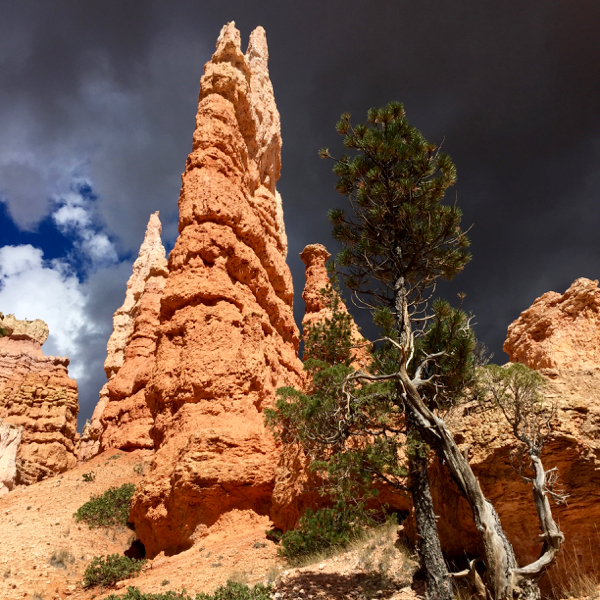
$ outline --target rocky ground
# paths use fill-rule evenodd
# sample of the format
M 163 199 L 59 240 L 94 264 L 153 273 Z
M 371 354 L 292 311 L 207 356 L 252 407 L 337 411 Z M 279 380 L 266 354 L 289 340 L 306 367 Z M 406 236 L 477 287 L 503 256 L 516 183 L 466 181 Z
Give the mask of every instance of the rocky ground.
M 127 552 L 135 539 L 133 531 L 124 527 L 92 529 L 74 519 L 74 512 L 94 495 L 99 495 L 112 486 L 118 487 L 126 483 L 138 483 L 148 468 L 150 457 L 142 451 L 128 453 L 110 450 L 66 473 L 33 485 L 18 488 L 0 498 L 0 599 L 30 598 L 36 600 L 76 599 L 81 600 L 102 599 L 113 593 L 123 592 L 131 584 L 146 592 L 186 589 L 189 593 L 210 592 L 230 579 L 249 584 L 274 582 L 276 598 L 284 600 L 297 598 L 335 600 L 346 598 L 415 598 L 417 593 L 411 589 L 414 563 L 406 551 L 395 547 L 396 534 L 392 531 L 382 531 L 354 546 L 349 552 L 315 562 L 311 565 L 291 569 L 277 554 L 277 546 L 265 538 L 265 530 L 271 525 L 267 519 L 235 511 L 223 516 L 207 535 L 198 539 L 192 548 L 170 558 L 161 554 L 147 563 L 139 577 L 119 583 L 116 590 L 83 589 L 81 583 L 84 570 L 94 556 Z M 82 475 L 94 473 L 94 481 L 86 482 Z

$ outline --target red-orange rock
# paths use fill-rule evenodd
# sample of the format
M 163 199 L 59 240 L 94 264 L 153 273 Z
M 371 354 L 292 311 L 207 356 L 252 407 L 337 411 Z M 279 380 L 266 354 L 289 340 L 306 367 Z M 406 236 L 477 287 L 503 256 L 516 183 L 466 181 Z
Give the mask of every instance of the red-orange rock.
M 130 517 L 150 557 L 161 551 L 173 553 L 193 545 L 223 513 L 235 509 L 269 515 L 277 452 L 272 435 L 265 428 L 261 409 L 274 401 L 276 388 L 302 382 L 302 366 L 297 357 L 299 334 L 292 315 L 293 286 L 286 260 L 287 242 L 283 225 L 281 199 L 274 186 L 280 174 L 280 124 L 267 67 L 268 52 L 264 30 L 259 27 L 252 33 L 246 54 L 241 51 L 239 33 L 232 22 L 222 29 L 212 60 L 204 67 L 192 151 L 188 158 L 179 201 L 179 237 L 169 258 L 169 277 L 161 300 L 160 328 L 154 369 L 145 394 L 155 420 L 153 434 L 157 450 L 151 471 L 135 495 Z
M 293 528 L 307 508 L 315 509 L 324 503 L 324 499 L 317 491 L 319 483 L 314 475 L 309 471 L 308 466 L 310 462 L 299 447 L 288 445 L 282 448 L 277 468 L 273 495 L 271 515 L 275 525 L 284 530 Z M 321 323 L 333 316 L 330 302 L 321 294 L 321 290 L 329 288 L 330 282 L 325 264 L 331 255 L 322 244 L 313 244 L 305 247 L 300 256 L 305 265 L 306 282 L 302 296 L 306 306 L 302 324 L 305 332 L 310 325 Z M 356 358 L 352 365 L 356 369 L 364 368 L 370 361 L 370 356 L 368 342 L 360 334 L 355 322 L 351 320 L 351 335 L 353 343 L 357 345 L 353 352 Z M 346 306 L 341 299 L 337 310 L 348 315 Z
M 597 369 L 593 371 L 555 371 L 547 381 L 546 398 L 558 404 L 553 435 L 544 448 L 542 458 L 545 469 L 558 468 L 560 488 L 570 496 L 565 506 L 552 505 L 553 514 L 566 538 L 556 564 L 548 574 L 552 578 L 568 581 L 574 569 L 597 573 L 600 556 L 597 533 L 590 524 L 600 521 L 600 374 Z M 540 529 L 530 485 L 523 482 L 511 464 L 510 453 L 517 445 L 508 425 L 499 411 L 483 411 L 477 403 L 458 407 L 446 418 L 462 451 L 466 453 L 485 494 L 498 511 L 504 528 L 522 565 L 537 559 L 541 551 Z M 443 549 L 451 556 L 458 557 L 466 552 L 478 553 L 478 537 L 474 528 L 471 510 L 444 468 L 435 461 L 431 473 L 434 500 Z
M 551 368 L 583 370 L 600 368 L 600 290 L 596 281 L 579 277 L 563 295 L 555 292 L 547 292 L 539 298 L 510 325 L 504 350 L 510 357 L 510 362 L 519 362 L 535 369 Z
M 539 298 L 510 325 L 504 348 L 513 360 L 540 370 L 547 380 L 545 398 L 557 405 L 552 436 L 544 448 L 542 458 L 545 469 L 558 468 L 560 486 L 569 496 L 567 505 L 552 507 L 554 516 L 565 536 L 565 542 L 556 564 L 549 572 L 549 579 L 568 581 L 574 571 L 596 573 L 600 563 L 599 536 L 590 524 L 600 521 L 600 337 L 600 292 L 597 281 L 578 278 L 564 295 L 550 291 Z M 511 465 L 510 453 L 516 446 L 516 441 L 500 411 L 484 411 L 477 403 L 458 407 L 448 415 L 447 420 L 462 450 L 466 453 L 487 497 L 496 508 L 522 565 L 539 558 L 541 546 L 538 536 L 540 531 L 530 485 L 523 482 Z M 438 523 L 444 549 L 455 556 L 465 552 L 477 552 L 477 538 L 469 507 L 438 463 L 433 468 L 434 494 L 440 517 Z
M 136 314 L 130 338 L 124 352 L 124 360 L 122 365 L 107 384 L 108 400 L 100 418 L 103 430 L 100 447 L 102 451 L 108 448 L 119 448 L 124 450 L 143 449 L 154 449 L 154 443 L 150 435 L 154 420 L 146 403 L 146 386 L 150 378 L 155 360 L 156 343 L 158 335 L 160 304 L 168 273 L 165 251 L 160 238 L 161 226 L 158 213 L 154 213 L 150 218 L 143 243 L 138 258 L 134 264 L 134 278 L 137 270 L 143 270 L 145 277 L 143 290 L 136 301 Z
M 30 484 L 73 467 L 76 463 L 75 448 L 77 442 L 76 421 L 78 410 L 77 383 L 68 377 L 67 367 L 70 359 L 44 356 L 41 347 L 48 335 L 47 325 L 42 321 L 18 321 L 11 314 L 7 317 L 0 315 L 2 329 L 11 332 L 0 338 L 0 418 L 5 426 L 10 425 L 21 427 L 22 433 L 16 456 L 15 484 Z M 4 449 L 14 451 L 14 441 Z
M 78 460 L 84 461 L 109 448 L 118 448 L 123 450 L 144 449 L 153 449 L 154 443 L 149 434 L 154 422 L 145 399 L 145 391 L 154 363 L 159 322 L 160 302 L 168 273 L 165 250 L 161 240 L 162 226 L 157 212 L 150 216 L 144 239 L 134 264 L 132 274 L 128 282 L 124 304 L 116 311 L 113 319 L 114 329 L 107 345 L 107 358 L 104 366 L 110 380 L 100 389 L 99 400 L 91 420 L 85 423 L 78 449 Z
M 330 284 L 326 263 L 331 255 L 322 244 L 313 244 L 305 247 L 300 256 L 305 265 L 305 272 L 306 282 L 302 296 L 305 302 L 306 308 L 302 324 L 304 329 L 308 325 L 321 323 L 326 319 L 330 319 L 332 315 L 332 309 L 326 298 L 321 294 L 321 290 L 328 288 Z M 351 323 L 351 338 L 356 347 L 353 351 L 356 358 L 352 365 L 354 369 L 365 368 L 371 360 L 368 341 L 363 338 L 356 324 L 352 318 Z M 349 314 L 346 306 L 341 299 L 337 309 L 342 313 Z

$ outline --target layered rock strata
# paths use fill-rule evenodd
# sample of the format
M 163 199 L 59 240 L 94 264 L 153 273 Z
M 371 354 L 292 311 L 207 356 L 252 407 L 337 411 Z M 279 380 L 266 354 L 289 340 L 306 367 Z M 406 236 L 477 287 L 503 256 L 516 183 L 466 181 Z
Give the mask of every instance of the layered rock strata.
M 277 452 L 273 438 L 264 425 L 262 408 L 274 402 L 276 388 L 302 382 L 302 366 L 297 357 L 299 334 L 292 315 L 293 286 L 290 272 L 286 263 L 287 243 L 283 224 L 281 199 L 275 188 L 280 172 L 280 123 L 267 68 L 268 54 L 265 31 L 259 27 L 251 35 L 246 54 L 242 53 L 239 32 L 231 22 L 222 29 L 215 52 L 203 75 L 192 151 L 187 160 L 179 202 L 179 237 L 169 258 L 169 274 L 161 303 L 160 324 L 155 367 L 145 395 L 155 420 L 153 434 L 157 450 L 151 471 L 135 496 L 130 517 L 149 555 L 178 552 L 200 539 L 222 514 L 235 509 L 269 515 Z
M 123 363 L 107 384 L 108 400 L 100 418 L 102 426 L 101 449 L 118 448 L 125 450 L 132 450 L 138 448 L 153 449 L 154 443 L 150 435 L 153 419 L 146 401 L 146 388 L 154 365 L 159 323 L 160 304 L 168 273 L 166 255 L 160 236 L 162 228 L 158 212 L 151 215 L 139 256 L 134 265 L 132 278 L 136 286 L 141 280 L 138 273 L 143 273 L 145 277 L 141 293 L 136 298 L 136 308 L 129 313 L 135 315 L 130 338 L 123 354 Z M 128 285 L 128 291 L 134 288 Z
M 77 383 L 69 378 L 67 369 L 69 362 L 68 358 L 44 356 L 41 347 L 48 335 L 48 326 L 42 321 L 18 321 L 12 314 L 2 318 L 0 326 L 8 334 L 0 337 L 0 417 L 4 426 L 11 425 L 22 428 L 21 438 L 16 455 L 16 472 L 15 483 L 20 484 L 29 484 L 72 468 L 76 463 L 75 449 L 77 441 L 76 422 L 78 411 Z M 13 453 L 15 440 L 4 449 Z
M 135 323 L 140 311 L 140 299 L 144 292 L 149 278 L 155 277 L 165 269 L 166 261 L 165 250 L 161 240 L 162 226 L 159 217 L 159 213 L 155 212 L 150 217 L 145 236 L 137 257 L 133 264 L 132 274 L 127 283 L 125 298 L 124 302 L 113 315 L 113 331 L 107 343 L 107 357 L 104 364 L 104 368 L 109 381 L 116 374 L 124 363 L 126 350 L 134 335 Z
M 133 266 L 132 274 L 128 282 L 124 304 L 116 311 L 113 319 L 114 329 L 107 345 L 107 356 L 105 368 L 109 380 L 100 391 L 99 398 L 91 420 L 87 422 L 82 433 L 78 454 L 79 461 L 84 461 L 109 448 L 118 448 L 127 451 L 137 449 L 153 449 L 154 444 L 149 434 L 154 421 L 146 403 L 145 390 L 154 364 L 159 322 L 160 302 L 168 273 L 166 255 L 161 238 L 162 227 L 158 211 L 150 216 L 143 242 Z

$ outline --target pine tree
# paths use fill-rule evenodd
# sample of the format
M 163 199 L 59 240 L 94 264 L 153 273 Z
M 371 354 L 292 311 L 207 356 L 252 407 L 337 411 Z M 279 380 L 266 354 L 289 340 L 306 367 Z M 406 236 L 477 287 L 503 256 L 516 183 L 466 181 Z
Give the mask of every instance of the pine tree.
M 498 515 L 483 494 L 477 480 L 436 407 L 459 400 L 465 385 L 472 383 L 474 342 L 466 315 L 443 302 L 432 302 L 438 280 L 452 280 L 470 260 L 468 235 L 460 229 L 461 211 L 455 204 L 442 204 L 446 191 L 456 180 L 456 169 L 450 158 L 408 123 L 403 106 L 394 101 L 383 108 L 369 110 L 366 124 L 352 125 L 348 114 L 343 114 L 337 126 L 345 147 L 355 153 L 336 160 L 334 171 L 338 178 L 335 188 L 349 199 L 351 210 L 333 209 L 329 214 L 334 236 L 343 246 L 335 260 L 338 272 L 356 299 L 372 312 L 383 331 L 387 354 L 379 363 L 379 372 L 358 371 L 347 375 L 342 384 L 349 405 L 353 402 L 352 392 L 372 383 L 393 382 L 396 392 L 389 397 L 405 412 L 410 436 L 419 450 L 427 442 L 447 465 L 461 492 L 470 503 L 485 553 L 486 581 L 482 580 L 473 563 L 467 571 L 481 597 L 502 600 L 509 598 L 540 598 L 537 582 L 552 562 L 563 537 L 552 519 L 544 488 L 532 481 L 545 542 L 542 559 L 519 569 L 513 550 L 503 530 Z M 429 597 L 450 598 L 449 578 L 439 546 L 423 450 L 412 453 L 411 480 L 422 557 L 426 566 Z M 537 470 L 542 467 L 534 444 L 528 454 Z M 333 158 L 326 148 L 319 152 L 322 158 Z

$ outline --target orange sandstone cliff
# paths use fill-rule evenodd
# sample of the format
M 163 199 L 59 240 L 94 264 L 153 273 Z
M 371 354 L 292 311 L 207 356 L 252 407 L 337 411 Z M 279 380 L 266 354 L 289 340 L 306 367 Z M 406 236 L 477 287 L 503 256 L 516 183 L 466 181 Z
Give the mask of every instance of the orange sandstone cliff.
M 276 443 L 264 426 L 262 408 L 273 403 L 277 387 L 302 383 L 302 366 L 297 356 L 299 334 L 292 315 L 293 286 L 286 260 L 287 241 L 284 229 L 281 199 L 275 187 L 280 174 L 280 123 L 267 68 L 268 52 L 265 32 L 260 26 L 251 34 L 246 55 L 241 50 L 240 33 L 231 22 L 222 29 L 212 60 L 207 63 L 201 85 L 192 152 L 187 159 L 179 202 L 179 236 L 169 259 L 169 274 L 161 302 L 160 324 L 154 369 L 145 395 L 155 421 L 153 431 L 156 452 L 151 471 L 135 494 L 130 518 L 150 557 L 164 550 L 168 555 L 187 548 L 203 536 L 224 512 L 268 521 L 277 455 Z
M 41 320 L 30 321 L 17 319 L 12 315 L 5 316 L 0 313 L 0 327 L 6 334 L 0 337 L 0 494 L 9 490 L 18 484 L 30 484 L 74 467 L 76 463 L 75 449 L 77 441 L 76 422 L 78 407 L 77 383 L 68 377 L 69 358 L 44 356 L 41 348 L 49 333 L 47 325 Z

